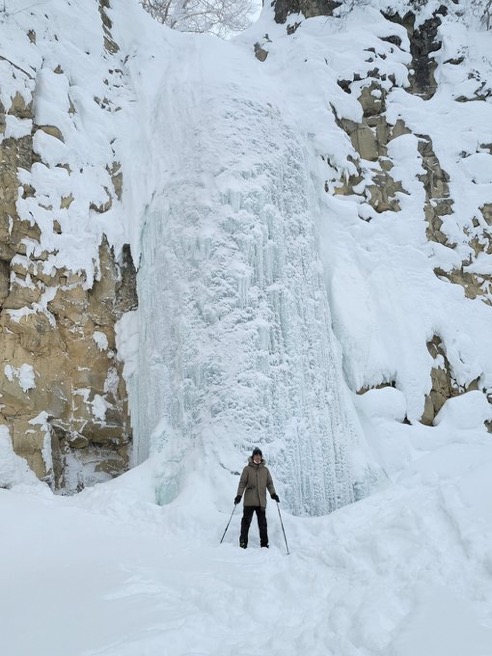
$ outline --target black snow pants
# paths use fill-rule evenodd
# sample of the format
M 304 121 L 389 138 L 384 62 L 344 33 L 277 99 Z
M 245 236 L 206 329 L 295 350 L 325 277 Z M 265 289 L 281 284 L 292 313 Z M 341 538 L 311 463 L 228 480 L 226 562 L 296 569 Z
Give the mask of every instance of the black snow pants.
M 254 512 L 256 511 L 260 538 L 260 543 L 261 547 L 268 547 L 267 521 L 266 519 L 265 508 L 258 506 L 244 506 L 242 519 L 241 522 L 240 545 L 241 547 L 246 548 L 248 543 L 248 534 Z

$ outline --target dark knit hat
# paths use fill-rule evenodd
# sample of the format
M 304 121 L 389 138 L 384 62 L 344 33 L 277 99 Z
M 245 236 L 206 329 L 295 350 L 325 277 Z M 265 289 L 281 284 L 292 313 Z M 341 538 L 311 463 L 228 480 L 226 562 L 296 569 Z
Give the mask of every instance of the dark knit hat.
M 253 458 L 256 455 L 260 455 L 262 458 L 262 451 L 257 447 L 256 446 L 253 450 L 252 455 Z

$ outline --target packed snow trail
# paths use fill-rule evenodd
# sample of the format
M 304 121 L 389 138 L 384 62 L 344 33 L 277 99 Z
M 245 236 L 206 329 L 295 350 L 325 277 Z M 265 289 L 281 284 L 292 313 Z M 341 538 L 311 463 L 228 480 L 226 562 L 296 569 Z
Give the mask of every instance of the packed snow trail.
M 214 42 L 206 49 L 201 42 L 189 42 L 185 53 L 178 55 L 163 75 L 150 128 L 156 188 L 147 209 L 142 237 L 142 257 L 138 275 L 139 357 L 129 388 L 139 461 L 158 452 L 163 463 L 159 489 L 160 502 L 169 502 L 179 493 L 191 464 L 190 452 L 200 453 L 201 469 L 214 475 L 220 467 L 234 473 L 241 465 L 244 453 L 257 443 L 263 445 L 282 485 L 289 508 L 297 514 L 320 515 L 353 501 L 355 482 L 350 453 L 357 447 L 357 425 L 342 375 L 340 353 L 332 332 L 328 302 L 317 247 L 315 204 L 299 128 L 288 123 L 277 105 L 281 94 L 262 73 L 258 62 L 240 48 Z M 241 83 L 237 82 L 237 70 L 242 70 Z M 218 65 L 227 57 L 228 67 Z

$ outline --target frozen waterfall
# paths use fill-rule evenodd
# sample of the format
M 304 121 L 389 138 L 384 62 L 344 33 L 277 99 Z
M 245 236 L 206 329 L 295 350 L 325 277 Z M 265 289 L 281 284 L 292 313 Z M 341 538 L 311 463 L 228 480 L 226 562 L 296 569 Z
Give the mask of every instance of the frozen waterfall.
M 212 455 L 199 460 L 203 466 L 237 471 L 254 445 L 261 445 L 284 494 L 286 507 L 298 515 L 322 515 L 355 499 L 350 452 L 359 439 L 341 370 L 341 356 L 331 328 L 330 312 L 318 253 L 314 193 L 302 141 L 256 80 L 242 80 L 241 86 L 213 73 L 214 64 L 196 60 L 187 73 L 174 81 L 167 78 L 149 131 L 154 137 L 153 160 L 160 182 L 147 209 L 142 236 L 142 253 L 138 283 L 139 350 L 137 370 L 129 384 L 138 461 L 157 453 L 162 460 L 163 475 L 159 497 L 164 504 L 177 496 L 194 452 Z

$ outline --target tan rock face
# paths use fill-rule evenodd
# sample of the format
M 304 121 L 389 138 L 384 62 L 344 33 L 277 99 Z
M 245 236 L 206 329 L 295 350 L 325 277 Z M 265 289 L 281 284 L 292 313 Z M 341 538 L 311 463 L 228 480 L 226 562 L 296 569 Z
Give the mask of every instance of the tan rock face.
M 88 482 L 83 475 L 84 463 L 95 459 L 94 446 L 98 454 L 97 464 L 109 457 L 112 463 L 110 471 L 121 473 L 128 465 L 128 449 L 131 439 L 126 393 L 115 348 L 115 322 L 135 299 L 132 276 L 127 275 L 127 283 L 122 283 L 118 265 L 106 242 L 100 248 L 104 276 L 86 291 L 80 281 L 70 282 L 70 276 L 58 271 L 50 282 L 56 289 L 53 299 L 47 303 L 47 312 L 29 311 L 21 316 L 8 312 L 12 307 L 32 310 L 32 303 L 26 301 L 13 285 L 0 314 L 1 404 L 1 421 L 12 430 L 14 451 L 25 457 L 38 476 L 56 487 L 67 487 L 64 469 L 68 462 L 79 461 L 80 469 L 77 485 L 78 489 Z M 46 425 L 42 428 L 36 425 L 27 427 L 28 422 L 43 412 L 47 413 Z M 42 282 L 38 294 L 45 293 L 47 286 Z M 12 295 L 17 299 L 15 303 L 8 302 Z M 108 471 L 102 464 L 100 471 Z M 31 280 L 38 282 L 32 273 Z M 60 463 L 55 468 L 51 462 Z M 119 461 L 119 469 L 113 464 Z
M 421 422 L 431 426 L 435 417 L 442 407 L 447 399 L 458 396 L 465 392 L 478 389 L 478 380 L 473 381 L 465 388 L 460 387 L 453 377 L 452 372 L 445 350 L 444 346 L 439 336 L 435 335 L 431 341 L 427 343 L 428 351 L 435 361 L 435 365 L 432 369 L 431 373 L 432 383 L 432 388 L 426 400 L 425 409 Z
M 441 167 L 439 161 L 434 152 L 430 138 L 425 136 L 420 136 L 419 149 L 425 174 L 421 177 L 426 193 L 425 214 L 428 225 L 427 230 L 427 239 L 455 249 L 456 244 L 451 243 L 442 228 L 443 224 L 443 217 L 453 214 L 453 201 L 450 197 L 448 184 L 449 176 Z M 488 305 L 492 304 L 492 276 L 488 274 L 479 274 L 475 272 L 467 271 L 467 267 L 472 264 L 480 253 L 492 254 L 492 240 L 488 229 L 484 229 L 483 223 L 490 225 L 491 218 L 489 205 L 484 205 L 481 209 L 483 221 L 476 217 L 470 229 L 464 232 L 463 243 L 467 242 L 472 252 L 469 259 L 462 262 L 461 267 L 446 271 L 439 269 L 435 270 L 436 275 L 440 278 L 463 287 L 466 297 L 472 299 L 478 298 Z
M 15 452 L 24 458 L 39 478 L 49 483 L 51 487 L 69 492 L 122 473 L 128 468 L 131 433 L 126 390 L 116 349 L 115 324 L 123 313 L 136 307 L 136 274 L 129 247 L 125 246 L 116 254 L 104 236 L 100 243 L 94 281 L 89 283 L 86 273 L 50 265 L 56 250 L 42 247 L 43 234 L 36 222 L 21 219 L 18 202 L 28 199 L 44 211 L 53 213 L 53 235 L 63 235 L 63 222 L 55 212 L 69 212 L 79 201 L 74 190 L 61 197 L 54 206 L 32 186 L 21 181 L 22 172 L 31 172 L 34 164 L 51 168 L 35 150 L 33 136 L 40 133 L 64 143 L 65 137 L 56 125 L 36 125 L 32 101 L 26 101 L 27 92 L 14 94 L 9 107 L 0 106 L 0 136 L 5 130 L 7 114 L 31 126 L 28 134 L 18 139 L 0 139 L 0 423 L 8 427 Z M 120 200 L 122 191 L 122 174 L 120 164 L 115 161 L 107 164 L 107 200 L 97 199 L 85 209 L 104 214 Z M 100 10 L 108 51 L 115 52 L 117 47 L 110 37 L 110 23 L 105 13 L 108 2 L 101 0 Z M 31 79 L 24 84 L 30 88 L 32 98 L 36 93 L 35 82 Z M 69 164 L 62 164 L 61 168 L 71 175 Z M 77 110 L 70 100 L 70 115 Z M 59 66 L 55 73 L 64 74 Z
M 363 109 L 363 119 L 360 124 L 343 118 L 337 121 L 339 125 L 349 136 L 354 149 L 359 157 L 354 162 L 358 174 L 349 176 L 344 180 L 335 183 L 333 191 L 336 195 L 362 196 L 367 203 L 379 214 L 386 211 L 399 211 L 398 194 L 404 191 L 399 180 L 395 181 L 391 175 L 392 163 L 387 154 L 387 145 L 393 139 L 409 131 L 400 120 L 395 126 L 388 124 L 384 115 L 386 90 L 378 84 L 379 72 L 375 69 L 367 86 L 363 87 L 359 96 L 359 101 Z M 339 82 L 341 87 L 350 93 L 350 81 Z M 327 182 L 325 189 L 330 190 Z

